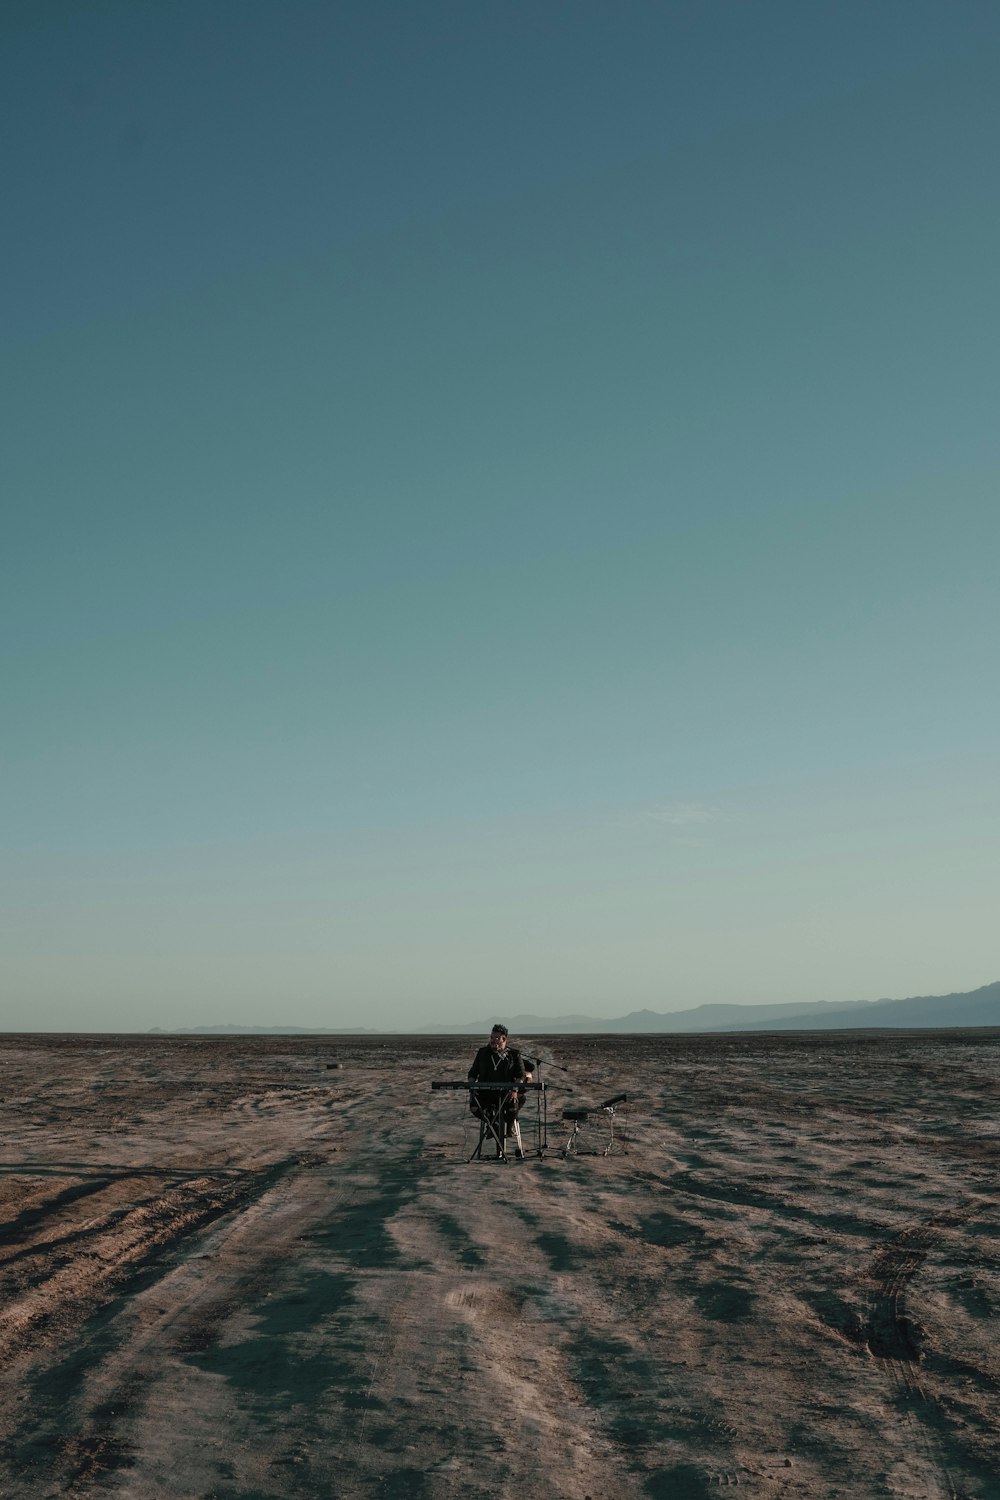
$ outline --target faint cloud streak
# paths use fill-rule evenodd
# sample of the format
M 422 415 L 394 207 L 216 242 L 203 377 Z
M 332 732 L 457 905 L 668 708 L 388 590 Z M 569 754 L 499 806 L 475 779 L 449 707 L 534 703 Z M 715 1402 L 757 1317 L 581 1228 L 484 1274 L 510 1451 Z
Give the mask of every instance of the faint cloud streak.
M 675 802 L 659 804 L 648 810 L 647 817 L 654 822 L 676 828 L 689 828 L 701 827 L 721 821 L 722 813 L 717 807 L 701 802 Z

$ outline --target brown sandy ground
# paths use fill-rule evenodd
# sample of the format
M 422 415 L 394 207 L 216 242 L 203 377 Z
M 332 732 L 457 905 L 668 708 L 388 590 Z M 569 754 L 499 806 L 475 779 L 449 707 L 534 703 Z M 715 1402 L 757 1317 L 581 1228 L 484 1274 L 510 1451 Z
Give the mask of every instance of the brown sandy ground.
M 697 1500 L 731 1486 L 752 1497 L 928 1500 L 1000 1497 L 1000 1195 L 997 1175 L 1000 1032 L 731 1037 L 522 1039 L 551 1063 L 550 1111 L 629 1092 L 628 1154 L 560 1156 L 565 1127 L 555 1118 L 544 1158 L 465 1164 L 475 1140 L 463 1095 L 430 1092 L 431 1079 L 464 1077 L 473 1039 L 8 1037 L 2 1047 L 0 1492 L 5 1500 L 105 1494 L 149 1500 L 365 1496 Z

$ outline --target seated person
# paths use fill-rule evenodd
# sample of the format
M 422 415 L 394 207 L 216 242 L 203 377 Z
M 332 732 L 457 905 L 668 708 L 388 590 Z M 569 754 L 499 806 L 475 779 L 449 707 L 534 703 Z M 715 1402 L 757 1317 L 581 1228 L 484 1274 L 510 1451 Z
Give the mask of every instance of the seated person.
M 479 1048 L 468 1073 L 469 1081 L 496 1083 L 510 1081 L 510 1092 L 489 1090 L 479 1094 L 471 1090 L 469 1097 L 470 1110 L 478 1117 L 502 1115 L 504 1135 L 515 1138 L 517 1159 L 524 1157 L 516 1116 L 525 1092 L 518 1087 L 531 1079 L 522 1056 L 518 1049 L 508 1048 L 508 1030 L 502 1023 L 496 1023 L 492 1029 L 488 1044 Z

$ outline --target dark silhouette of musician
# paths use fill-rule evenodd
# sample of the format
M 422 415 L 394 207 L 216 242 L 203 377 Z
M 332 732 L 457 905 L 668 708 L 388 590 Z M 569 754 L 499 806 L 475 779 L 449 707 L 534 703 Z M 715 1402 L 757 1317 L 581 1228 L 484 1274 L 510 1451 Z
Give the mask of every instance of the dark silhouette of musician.
M 468 1073 L 468 1079 L 473 1082 L 496 1083 L 510 1081 L 511 1091 L 485 1090 L 480 1094 L 470 1090 L 469 1101 L 471 1112 L 479 1118 L 489 1117 L 495 1121 L 500 1138 L 513 1137 L 515 1144 L 515 1157 L 525 1159 L 517 1116 L 525 1095 L 522 1085 L 531 1081 L 530 1065 L 518 1049 L 508 1047 L 508 1029 L 503 1023 L 496 1023 L 492 1028 L 488 1044 L 479 1048 Z

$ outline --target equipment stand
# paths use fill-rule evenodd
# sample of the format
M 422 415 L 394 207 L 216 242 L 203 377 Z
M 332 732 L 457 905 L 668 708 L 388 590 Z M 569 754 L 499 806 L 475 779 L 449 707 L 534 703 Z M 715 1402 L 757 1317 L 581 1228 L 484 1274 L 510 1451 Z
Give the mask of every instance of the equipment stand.
M 536 1108 L 538 1141 L 537 1152 L 539 1158 L 544 1158 L 548 1147 L 547 1130 L 547 1091 L 546 1086 L 541 1077 L 542 1059 L 537 1059 L 535 1067 L 539 1097 Z
M 586 1109 L 564 1109 L 562 1119 L 572 1123 L 572 1130 L 563 1147 L 561 1154 L 564 1159 L 571 1153 L 577 1154 L 577 1140 L 581 1133 L 581 1126 L 589 1120 L 590 1111 Z
M 616 1147 L 615 1130 L 615 1108 L 618 1101 L 602 1104 L 601 1108 L 608 1119 L 609 1137 L 603 1153 L 605 1157 L 610 1156 Z
M 431 1090 L 458 1090 L 467 1091 L 479 1124 L 479 1134 L 475 1149 L 467 1160 L 484 1160 L 483 1148 L 491 1140 L 496 1148 L 496 1160 L 509 1161 L 505 1142 L 507 1129 L 505 1106 L 515 1093 L 522 1100 L 530 1091 L 539 1094 L 534 1120 L 528 1120 L 529 1132 L 533 1123 L 538 1135 L 537 1155 L 542 1158 L 547 1147 L 547 1108 L 546 1085 L 540 1082 L 499 1082 L 467 1080 L 459 1081 L 442 1080 L 431 1082 Z M 521 1129 L 516 1110 L 511 1110 L 510 1133 L 519 1159 L 525 1159 Z
M 616 1106 L 627 1102 L 627 1095 L 623 1093 L 603 1102 L 595 1108 L 571 1108 L 563 1110 L 562 1119 L 572 1124 L 572 1129 L 562 1149 L 561 1155 L 564 1159 L 571 1154 L 581 1154 L 610 1156 L 616 1149 L 625 1150 L 624 1142 L 615 1137 L 615 1124 Z M 590 1120 L 591 1116 L 601 1114 L 607 1119 L 608 1135 L 603 1150 L 589 1149 L 581 1150 L 577 1143 L 582 1133 L 582 1128 Z
M 475 1148 L 468 1160 L 470 1162 L 477 1159 L 482 1160 L 483 1146 L 492 1139 L 496 1146 L 496 1160 L 509 1161 L 505 1150 L 503 1098 L 496 1103 L 491 1098 L 487 1107 L 483 1103 L 483 1096 L 479 1096 L 478 1101 L 480 1109 L 479 1120 L 479 1137 Z M 516 1139 L 520 1146 L 519 1127 L 515 1126 L 518 1131 Z

